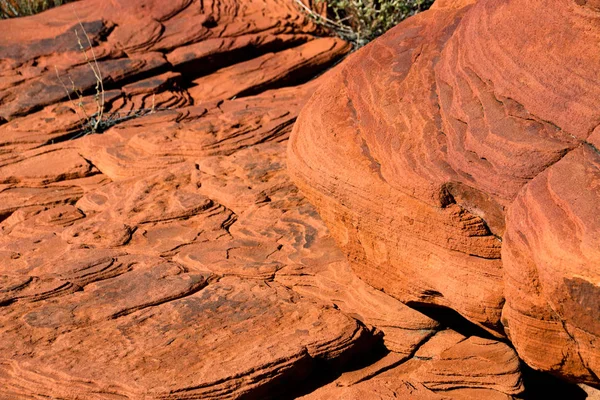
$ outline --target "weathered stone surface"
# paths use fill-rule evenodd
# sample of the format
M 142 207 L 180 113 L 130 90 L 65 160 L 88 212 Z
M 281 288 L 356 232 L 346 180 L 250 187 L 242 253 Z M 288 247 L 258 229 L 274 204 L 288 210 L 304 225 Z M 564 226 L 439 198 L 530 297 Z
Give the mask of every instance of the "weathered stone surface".
M 258 397 L 266 391 L 274 397 L 282 384 L 302 381 L 321 360 L 340 364 L 366 351 L 382 332 L 386 345 L 398 351 L 399 363 L 436 331 L 438 323 L 357 280 L 313 208 L 299 195 L 285 173 L 285 143 L 267 143 L 224 156 L 197 158 L 198 163 L 184 163 L 144 176 L 100 184 L 71 205 L 21 208 L 3 222 L 2 287 L 2 308 L 3 366 L 0 378 L 6 394 L 25 396 L 35 393 L 68 398 L 102 398 L 102 393 L 128 397 L 215 398 L 247 396 Z M 241 322 L 240 310 L 248 310 Z M 235 347 L 243 342 L 244 351 Z
M 22 161 L 16 161 L 4 166 L 0 172 L 0 184 L 17 184 L 25 186 L 36 187 L 43 186 L 49 183 L 81 178 L 93 175 L 99 173 L 97 169 L 77 153 L 66 149 L 47 149 L 42 152 L 36 151 L 21 154 Z
M 531 181 L 521 192 L 507 212 L 508 227 L 503 248 L 503 256 L 506 274 L 506 292 L 507 302 L 503 314 L 504 322 L 511 340 L 526 362 L 535 368 L 554 372 L 582 382 L 597 384 L 600 364 L 600 218 L 598 214 L 600 194 L 600 155 L 591 145 L 582 145 Z
M 437 322 L 406 306 L 397 300 L 371 287 L 356 277 L 347 263 L 343 259 L 340 251 L 325 268 L 320 264 L 304 266 L 297 265 L 281 269 L 276 276 L 276 281 L 281 282 L 298 292 L 305 295 L 318 298 L 332 303 L 341 310 L 369 326 L 373 326 L 382 331 L 384 335 L 383 339 L 386 348 L 403 357 L 398 362 L 405 360 L 425 341 L 435 333 L 439 325 Z
M 254 145 L 265 141 L 286 139 L 302 105 L 317 87 L 318 81 L 294 87 L 284 88 L 234 100 L 226 99 L 220 103 L 215 102 L 189 107 L 179 110 L 172 109 L 157 112 L 142 119 L 127 121 L 102 135 L 85 137 L 80 142 L 81 153 L 113 180 L 118 180 L 141 175 L 148 171 L 160 170 L 166 165 L 174 165 L 198 158 L 221 154 L 230 154 L 242 148 Z
M 302 113 L 289 147 L 290 172 L 299 186 L 319 211 L 361 278 L 404 302 L 427 302 L 454 308 L 471 320 L 491 330 L 501 330 L 499 322 L 503 301 L 500 244 L 481 217 L 455 203 L 448 185 L 451 178 L 459 179 L 445 162 L 436 158 L 443 155 L 439 119 L 435 114 L 438 110 L 432 62 L 437 58 L 464 11 L 440 9 L 412 18 L 352 56 L 317 92 Z M 430 51 L 418 52 L 425 45 Z M 463 282 L 478 282 L 468 287 Z M 484 194 L 475 197 L 487 200 Z
M 223 279 L 203 289 L 203 277 L 187 273 L 178 265 L 162 267 L 155 266 L 145 271 L 134 270 L 109 281 L 87 287 L 83 294 L 57 304 L 39 305 L 24 316 L 22 323 L 3 333 L 5 338 L 32 337 L 45 333 L 30 348 L 3 349 L 3 353 L 10 353 L 10 362 L 4 365 L 3 378 L 9 390 L 20 390 L 67 398 L 102 398 L 98 394 L 135 398 L 149 395 L 155 398 L 230 398 L 242 395 L 285 379 L 302 379 L 302 373 L 309 373 L 313 358 L 337 358 L 353 347 L 366 331 L 354 320 L 332 309 L 324 309 L 298 297 L 280 285 L 234 278 Z M 263 330 L 267 327 L 278 334 L 265 336 Z M 79 328 L 69 332 L 68 327 L 76 324 Z M 56 336 L 56 330 L 65 332 Z M 240 347 L 240 334 L 244 343 Z
M 470 399 L 474 398 L 507 399 L 522 395 L 524 390 L 519 367 L 519 361 L 515 351 L 503 343 L 474 336 L 467 338 L 451 330 L 444 330 L 439 332 L 423 345 L 418 350 L 411 359 L 400 365 L 394 352 L 371 366 L 355 371 L 345 373 L 332 383 L 321 388 L 302 398 L 309 399 L 332 399 L 339 398 L 350 399 L 363 397 L 381 399 L 399 399 L 406 398 L 429 399 Z
M 270 52 L 285 50 L 314 39 L 315 27 L 292 3 L 275 0 L 246 2 L 243 7 L 235 2 L 221 1 L 202 2 L 186 0 L 162 4 L 158 1 L 146 2 L 117 1 L 109 5 L 102 1 L 78 2 L 62 8 L 52 9 L 43 14 L 21 19 L 2 21 L 6 33 L 0 40 L 0 53 L 4 55 L 0 67 L 1 81 L 6 84 L 0 86 L 0 118 L 8 120 L 66 98 L 66 91 L 74 96 L 74 88 L 86 92 L 94 91 L 96 80 L 80 51 L 76 31 L 83 44 L 87 47 L 84 29 L 92 45 L 106 87 L 119 87 L 124 83 L 161 72 L 171 67 L 178 69 L 183 59 L 189 65 L 181 65 L 183 71 L 196 77 L 222 67 L 240 62 L 241 57 L 253 57 Z M 311 57 L 294 57 L 286 59 L 287 65 L 273 65 L 273 71 L 302 69 L 309 73 L 318 71 L 320 64 L 325 65 L 349 49 L 338 42 L 335 52 L 327 52 L 326 46 L 317 46 L 323 50 L 317 62 L 311 61 Z M 192 51 L 193 56 L 180 58 L 168 56 L 172 49 L 195 43 L 212 48 L 208 52 L 212 58 L 208 60 L 196 51 Z M 239 58 L 230 52 L 232 47 L 241 51 Z M 208 71 L 196 66 L 210 65 Z M 215 44 L 220 41 L 234 45 Z M 278 56 L 274 62 L 283 62 Z M 230 86 L 235 83 L 219 82 Z M 268 78 L 262 84 L 269 84 Z
M 481 389 L 488 389 L 511 395 L 517 395 L 523 392 L 524 388 L 521 381 L 518 358 L 514 350 L 503 343 L 476 337 L 470 337 L 446 349 L 414 373 L 425 386 L 432 390 L 443 390 L 447 391 L 460 388 Z M 473 371 L 478 371 L 474 375 Z
M 357 277 L 317 211 L 291 181 L 286 170 L 286 141 L 300 110 L 328 75 L 312 80 L 351 49 L 339 39 L 319 37 L 323 33 L 296 9 L 294 2 L 280 0 L 220 1 L 116 1 L 82 0 L 32 17 L 0 23 L 0 123 L 0 398 L 131 399 L 289 398 L 316 390 L 318 385 L 335 398 L 394 394 L 401 397 L 459 398 L 521 395 L 520 374 L 513 353 L 504 343 L 461 335 L 429 317 Z M 480 291 L 465 287 L 463 295 L 485 298 L 468 304 L 485 327 L 495 328 L 497 296 L 493 289 L 499 272 L 499 247 L 479 217 L 472 217 L 456 205 L 436 220 L 465 222 L 462 228 L 449 224 L 443 235 L 457 253 L 476 243 L 476 254 L 489 260 L 459 254 L 454 260 L 480 262 L 493 272 L 481 275 Z M 98 134 L 82 135 L 80 117 L 97 113 L 96 81 L 80 50 L 74 30 L 84 39 L 78 18 L 90 38 L 105 85 L 104 125 Z M 425 233 L 440 230 L 424 217 L 414 217 Z M 340 375 L 333 389 L 321 380 L 323 375 Z M 84 94 L 70 102 L 66 94 L 74 92 L 70 79 Z M 444 2 L 437 8 L 446 13 L 459 2 Z M 449 284 L 472 277 L 468 274 L 457 274 Z M 454 241 L 454 232 L 469 232 Z
M 595 45 L 600 39 L 598 8 L 589 2 L 559 0 L 506 2 L 482 1 L 439 1 L 431 10 L 406 21 L 352 56 L 326 80 L 303 110 L 293 132 L 288 149 L 290 172 L 296 183 L 316 207 L 351 262 L 359 278 L 408 304 L 427 303 L 452 308 L 497 336 L 505 335 L 501 318 L 521 357 L 535 368 L 577 381 L 599 385 L 598 348 L 599 229 L 598 155 L 600 108 L 600 53 Z
M 379 378 L 379 379 L 369 380 L 350 387 L 327 386 L 309 395 L 300 398 L 304 400 L 343 400 L 366 399 L 383 400 L 402 399 L 431 400 L 444 400 L 448 398 L 429 390 L 420 383 L 400 380 Z
M 587 396 L 587 400 L 596 400 L 600 399 L 600 390 L 591 387 L 584 384 L 579 384 L 579 387 L 585 392 Z
M 196 102 L 206 102 L 221 99 L 228 99 L 242 95 L 254 94 L 263 90 L 290 80 L 301 80 L 315 75 L 318 71 L 331 64 L 337 58 L 350 50 L 350 45 L 342 40 L 334 38 L 324 38 L 315 40 L 294 48 L 275 53 L 268 53 L 260 57 L 222 69 L 212 74 L 193 81 L 194 86 L 188 90 Z M 228 86 L 222 83 L 228 81 Z
M 285 140 L 302 105 L 319 85 L 318 79 L 299 86 L 349 51 L 349 45 L 337 39 L 317 37 L 317 29 L 288 1 L 232 2 L 106 2 L 83 0 L 33 17 L 1 22 L 0 27 L 11 33 L 0 38 L 0 118 L 0 322 L 0 398 L 52 397 L 69 399 L 148 398 L 274 398 L 301 385 L 319 367 L 340 369 L 381 342 L 382 331 L 336 308 L 333 301 L 300 293 L 274 280 L 278 271 L 290 266 L 325 270 L 334 262 L 350 270 L 318 215 L 289 181 L 285 171 Z M 105 121 L 115 121 L 114 126 L 101 134 L 81 136 L 79 118 L 96 113 L 95 77 L 80 52 L 74 28 L 83 40 L 79 18 L 92 42 L 105 88 Z M 193 80 L 209 78 L 218 75 L 219 88 L 230 88 L 201 104 L 194 96 Z M 408 308 L 425 329 L 413 343 L 414 348 L 434 332 L 438 323 Z M 84 92 L 82 107 L 68 100 L 54 67 L 70 93 L 76 88 Z M 266 57 L 273 58 L 261 77 L 244 69 Z M 243 89 L 244 71 L 250 79 Z

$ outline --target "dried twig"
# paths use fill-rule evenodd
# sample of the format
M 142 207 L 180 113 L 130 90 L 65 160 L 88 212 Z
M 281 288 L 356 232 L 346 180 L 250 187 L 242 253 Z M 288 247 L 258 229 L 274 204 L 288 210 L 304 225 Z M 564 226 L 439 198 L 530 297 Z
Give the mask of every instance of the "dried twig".
M 71 96 L 71 93 L 60 76 L 57 66 L 54 66 L 57 78 L 61 84 L 64 89 L 71 104 L 74 110 L 78 117 L 80 125 L 82 130 L 85 130 L 85 122 L 89 120 L 86 112 L 82 105 L 81 96 L 80 99 L 79 105 L 76 105 Z M 80 94 L 77 90 L 73 81 L 70 76 L 68 76 L 70 81 L 72 85 L 72 92 Z M 82 111 L 84 116 L 82 117 L 79 110 Z
M 95 90 L 96 88 L 95 101 L 97 106 L 97 110 L 96 114 L 92 116 L 92 133 L 95 133 L 97 130 L 103 115 L 105 103 L 105 94 L 102 76 L 91 41 L 78 15 L 73 10 L 78 20 L 79 26 L 80 26 L 90 48 L 92 54 L 93 64 L 91 61 L 84 46 L 83 45 L 76 29 L 75 32 L 79 46 L 85 57 L 85 61 L 92 71 L 96 80 Z
M 102 75 L 94 49 L 92 42 L 81 20 L 75 11 L 73 10 L 91 53 L 91 58 L 88 54 L 88 50 L 76 28 L 75 33 L 79 47 L 84 56 L 85 62 L 92 72 L 96 80 L 94 100 L 96 105 L 96 113 L 89 115 L 84 106 L 84 100 L 83 93 L 76 87 L 75 83 L 67 71 L 67 76 L 71 85 L 70 91 L 61 77 L 57 67 L 55 69 L 58 80 L 65 90 L 67 96 L 79 119 L 81 131 L 71 138 L 74 139 L 94 133 L 100 133 L 119 123 L 132 119 L 141 117 L 158 111 L 167 110 L 170 108 L 157 108 L 155 102 L 155 93 L 152 94 L 152 104 L 150 108 L 131 110 L 122 116 L 116 111 L 107 116 L 105 114 L 105 90 Z M 77 95 L 79 100 L 76 104 L 73 94 Z
M 313 10 L 307 6 L 300 0 L 294 0 L 297 5 L 312 19 L 318 24 L 325 27 L 334 32 L 343 39 L 352 42 L 356 41 L 356 33 L 349 27 L 342 24 L 343 20 L 337 21 L 337 22 L 317 13 Z
M 90 116 L 84 107 L 83 94 L 76 86 L 72 78 L 67 71 L 67 76 L 71 84 L 71 90 L 68 89 L 61 77 L 57 67 L 55 65 L 55 71 L 58 79 L 65 90 L 66 94 L 78 117 L 81 127 L 82 132 L 90 133 L 94 133 L 98 132 L 103 119 L 105 104 L 105 93 L 102 75 L 100 70 L 95 52 L 92 43 L 86 30 L 81 20 L 73 8 L 73 12 L 78 21 L 79 26 L 86 39 L 93 58 L 90 58 L 76 28 L 74 31 L 80 49 L 84 57 L 85 61 L 94 75 L 96 81 L 94 98 L 96 105 L 96 112 Z M 79 100 L 76 105 L 73 99 L 72 93 L 76 94 Z

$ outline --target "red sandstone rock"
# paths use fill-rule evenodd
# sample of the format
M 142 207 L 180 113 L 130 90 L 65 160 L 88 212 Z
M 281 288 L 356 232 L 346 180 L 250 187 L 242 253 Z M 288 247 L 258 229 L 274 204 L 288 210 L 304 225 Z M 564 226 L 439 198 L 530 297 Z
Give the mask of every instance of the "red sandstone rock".
M 0 67 L 0 80 L 8 86 L 0 85 L 0 117 L 9 120 L 65 98 L 65 89 L 56 77 L 55 67 L 59 70 L 68 90 L 74 91 L 66 74 L 71 76 L 76 88 L 83 91 L 92 90 L 96 82 L 82 56 L 74 29 L 85 43 L 77 18 L 79 18 L 92 43 L 98 43 L 95 53 L 106 84 L 117 85 L 169 68 L 167 58 L 160 52 L 167 52 L 175 48 L 204 40 L 243 40 L 250 35 L 261 35 L 262 40 L 250 40 L 251 45 L 246 54 L 257 55 L 289 48 L 314 38 L 315 27 L 292 3 L 275 0 L 246 2 L 243 7 L 235 2 L 225 1 L 200 2 L 187 0 L 172 2 L 160 2 L 117 1 L 109 4 L 102 1 L 77 2 L 61 8 L 50 9 L 41 15 L 3 21 L 4 34 L 0 40 L 0 54 L 4 55 Z M 212 51 L 212 56 L 221 58 L 220 63 L 212 63 L 212 70 L 205 70 L 196 66 L 209 64 L 199 56 L 194 65 L 181 66 L 196 76 L 239 61 L 232 57 L 226 45 Z M 339 50 L 333 57 L 341 55 Z M 298 67 L 293 63 L 289 68 Z
M 281 282 L 298 292 L 305 295 L 318 298 L 332 303 L 341 310 L 366 324 L 375 327 L 383 332 L 385 346 L 390 350 L 403 357 L 396 362 L 403 361 L 408 357 L 424 342 L 435 333 L 438 323 L 408 307 L 397 300 L 374 289 L 356 277 L 351 271 L 347 262 L 343 261 L 341 252 L 325 269 L 318 264 L 308 268 L 304 266 L 292 266 L 281 269 L 276 276 L 276 281 Z
M 489 389 L 510 395 L 517 395 L 523 392 L 524 388 L 520 376 L 519 361 L 515 352 L 505 344 L 486 339 L 475 337 L 470 337 L 446 349 L 414 373 L 425 386 L 432 390 L 442 390 L 449 391 L 460 388 L 483 389 Z M 478 371 L 474 375 L 473 371 Z
M 395 394 L 422 398 L 507 396 L 521 390 L 513 352 L 506 345 L 473 337 L 466 340 L 456 332 L 441 329 L 440 324 L 358 278 L 319 215 L 290 180 L 286 172 L 285 142 L 301 108 L 327 76 L 298 85 L 327 68 L 350 49 L 339 39 L 317 37 L 321 32 L 288 1 L 112 1 L 82 0 L 32 17 L 0 22 L 0 204 L 0 398 L 21 399 L 39 398 L 92 399 L 276 398 L 313 390 L 324 369 L 342 372 L 388 348 L 388 356 L 364 368 L 342 374 L 333 398 Z M 83 59 L 73 31 L 79 28 L 78 17 L 88 33 L 105 80 L 106 117 L 120 122 L 100 134 L 80 135 L 79 107 L 68 100 L 54 68 L 65 81 L 67 72 L 85 94 L 81 101 L 88 115 L 96 113 L 95 80 Z M 496 257 L 500 249 L 479 218 L 470 216 L 457 206 L 437 219 L 465 222 L 460 229 L 450 225 L 442 234 L 456 251 L 477 243 L 476 255 Z M 464 289 L 470 297 L 489 296 L 472 311 L 492 303 L 489 321 L 496 315 L 496 294 Z M 493 273 L 481 282 L 496 282 L 497 259 L 488 263 Z M 433 230 L 424 216 L 414 218 L 427 234 Z M 444 2 L 437 8 L 458 7 L 458 2 Z
M 507 302 L 503 314 L 504 322 L 511 340 L 526 362 L 535 368 L 554 372 L 582 382 L 597 384 L 597 373 L 600 369 L 600 291 L 598 284 L 600 277 L 600 218 L 598 214 L 600 194 L 600 154 L 590 145 L 584 144 L 539 175 L 526 186 L 509 209 L 507 216 L 508 227 L 503 248 L 503 256 L 506 274 L 506 292 Z
M 451 168 L 442 160 L 436 160 L 443 152 L 442 134 L 436 132 L 440 122 L 435 116 L 437 109 L 434 76 L 431 64 L 436 58 L 453 31 L 446 26 L 454 26 L 465 11 L 441 9 L 412 18 L 352 56 L 317 92 L 302 113 L 289 147 L 290 171 L 298 185 L 318 209 L 338 242 L 353 263 L 356 272 L 372 286 L 386 291 L 404 302 L 428 302 L 454 308 L 471 320 L 489 329 L 500 330 L 499 321 L 503 298 L 499 240 L 492 234 L 482 217 L 457 204 L 451 193 L 466 189 L 458 183 L 450 186 Z M 471 198 L 493 204 L 493 200 L 480 192 L 473 192 Z M 418 52 L 424 46 L 432 50 Z M 478 282 L 468 287 L 464 282 Z
M 412 359 L 402 364 L 396 361 L 397 353 L 392 353 L 371 366 L 344 374 L 334 382 L 304 397 L 306 399 L 333 399 L 337 398 L 352 399 L 361 396 L 379 399 L 398 399 L 407 398 L 430 399 L 470 399 L 474 398 L 509 399 L 523 394 L 524 388 L 520 375 L 518 358 L 514 350 L 502 343 L 473 336 L 468 338 L 450 330 L 445 330 L 436 334 L 417 351 Z
M 285 140 L 302 105 L 319 82 L 285 88 L 314 76 L 350 49 L 341 40 L 315 37 L 316 29 L 289 1 L 246 2 L 242 8 L 235 2 L 119 2 L 111 4 L 93 0 L 77 2 L 39 15 L 0 23 L 10 34 L 1 37 L 0 92 L 0 130 L 0 377 L 0 398 L 25 398 L 36 396 L 69 398 L 201 398 L 274 397 L 299 385 L 320 364 L 338 369 L 382 340 L 380 331 L 335 308 L 333 302 L 300 294 L 274 281 L 276 272 L 288 265 L 322 267 L 345 262 L 313 208 L 298 193 L 285 174 Z M 124 120 L 103 134 L 78 137 L 80 108 L 68 101 L 54 70 L 55 64 L 64 82 L 69 74 L 78 88 L 87 92 L 81 102 L 89 116 L 97 110 L 93 94 L 96 79 L 82 59 L 73 31 L 79 17 L 95 47 L 106 90 L 106 117 Z M 219 78 L 220 88 L 235 88 L 240 99 L 214 95 L 210 101 L 199 104 L 188 89 L 190 82 L 214 71 L 243 71 L 246 65 L 266 54 L 274 60 L 262 78 L 241 90 L 235 73 Z M 409 309 L 405 310 L 423 321 L 422 339 L 432 334 L 438 323 Z M 287 219 L 302 218 L 297 207 L 312 216 L 301 225 Z M 213 47 L 209 55 L 199 51 L 218 41 L 234 45 Z M 138 110 L 154 109 L 142 118 L 127 118 Z
M 300 86 L 280 89 L 272 92 L 268 91 L 255 96 L 244 97 L 233 101 L 227 99 L 220 103 L 214 102 L 186 108 L 180 111 L 174 109 L 162 111 L 144 118 L 127 121 L 102 135 L 88 136 L 78 142 L 82 154 L 112 179 L 118 180 L 141 175 L 149 171 L 161 170 L 165 165 L 173 165 L 217 154 L 230 154 L 242 148 L 270 140 L 281 140 L 286 138 L 301 106 L 315 89 L 317 82 L 311 82 Z M 155 131 L 149 133 L 149 126 Z
M 194 86 L 188 91 L 197 102 L 206 102 L 221 99 L 229 99 L 237 96 L 253 94 L 291 79 L 300 80 L 314 76 L 316 72 L 331 64 L 337 57 L 350 51 L 350 45 L 342 40 L 334 38 L 324 38 L 315 40 L 294 48 L 276 53 L 268 53 L 260 57 L 222 69 L 212 74 L 193 81 Z M 225 86 L 223 82 L 229 82 Z
M 146 272 L 127 272 L 109 283 L 86 289 L 85 294 L 56 304 L 39 305 L 24 316 L 23 322 L 2 335 L 7 338 L 40 336 L 27 355 L 24 348 L 3 349 L 3 353 L 11 352 L 10 361 L 3 366 L 3 387 L 16 392 L 43 393 L 49 396 L 99 398 L 97 393 L 134 398 L 146 396 L 169 398 L 197 397 L 208 398 L 238 397 L 243 394 L 268 388 L 276 393 L 274 385 L 283 379 L 302 379 L 302 371 L 309 372 L 313 358 L 337 358 L 351 348 L 366 333 L 354 320 L 332 309 L 327 310 L 296 297 L 280 285 L 233 278 L 224 279 L 205 288 L 189 286 L 180 294 L 176 288 L 193 278 L 178 266 L 170 274 L 156 267 Z M 264 335 L 265 326 L 278 333 L 274 335 Z M 103 308 L 98 301 L 99 296 L 111 306 Z M 72 324 L 78 324 L 78 329 L 67 331 Z M 239 336 L 243 331 L 244 342 L 241 347 Z M 155 297 L 161 290 L 167 298 Z M 104 315 L 98 315 L 96 307 L 101 307 Z M 56 328 L 65 333 L 57 335 Z
M 328 78 L 302 111 L 290 140 L 289 163 L 291 176 L 323 217 L 361 279 L 406 303 L 429 303 L 452 308 L 496 335 L 504 335 L 500 315 L 521 357 L 533 367 L 581 382 L 599 385 L 598 308 L 599 246 L 598 139 L 600 112 L 600 53 L 594 45 L 600 38 L 598 9 L 592 3 L 563 0 L 500 2 L 440 1 L 428 12 L 409 19 L 352 56 Z
M 300 398 L 304 400 L 343 400 L 366 399 L 383 400 L 402 399 L 431 400 L 443 400 L 448 398 L 431 391 L 418 382 L 384 379 L 377 379 L 363 382 L 353 386 L 347 387 L 325 387 L 309 395 Z

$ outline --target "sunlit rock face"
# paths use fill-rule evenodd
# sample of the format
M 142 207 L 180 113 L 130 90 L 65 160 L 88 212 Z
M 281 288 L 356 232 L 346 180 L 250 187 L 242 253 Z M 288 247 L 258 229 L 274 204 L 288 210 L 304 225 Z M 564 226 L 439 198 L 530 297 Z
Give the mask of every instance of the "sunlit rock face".
M 322 216 L 359 277 L 405 303 L 450 307 L 496 336 L 508 335 L 520 357 L 533 367 L 579 382 L 600 385 L 600 314 L 600 168 L 600 14 L 597 2 L 559 0 L 502 2 L 481 0 L 477 2 L 439 1 L 430 11 L 409 19 L 352 56 L 318 90 L 301 113 L 292 134 L 288 149 L 290 174 Z

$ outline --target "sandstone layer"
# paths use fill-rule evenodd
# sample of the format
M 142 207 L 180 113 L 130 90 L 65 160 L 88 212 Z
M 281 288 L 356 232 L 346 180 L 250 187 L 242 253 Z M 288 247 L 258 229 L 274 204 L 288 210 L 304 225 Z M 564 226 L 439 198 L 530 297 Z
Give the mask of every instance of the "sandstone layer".
M 327 36 L 288 0 L 215 1 L 120 1 L 82 0 L 31 17 L 0 22 L 0 224 L 0 399 L 291 399 L 299 396 L 345 398 L 388 396 L 419 398 L 536 398 L 546 378 L 530 379 L 510 344 L 453 316 L 445 317 L 402 303 L 402 297 L 360 277 L 336 242 L 338 238 L 287 175 L 287 139 L 302 107 L 328 77 L 321 74 L 351 50 L 349 43 Z M 469 309 L 474 320 L 498 336 L 497 281 L 499 246 L 486 230 L 487 220 L 450 203 L 437 220 L 462 221 L 473 238 L 451 224 L 440 230 L 423 216 L 414 218 L 423 230 L 419 236 L 441 231 L 459 250 L 476 243 L 491 274 L 478 273 L 483 289 L 464 288 L 451 298 L 485 296 L 482 303 Z M 101 128 L 95 135 L 82 130 L 81 116 L 97 113 L 96 79 L 77 42 L 86 46 L 88 36 L 103 78 L 105 106 Z M 525 223 L 507 228 L 506 241 L 513 237 L 511 254 L 523 254 L 523 247 L 549 245 L 519 242 L 520 234 L 532 228 Z M 433 17 L 458 11 L 464 2 L 440 1 L 435 12 L 414 21 L 433 21 Z M 520 297 L 504 310 L 508 321 L 519 317 L 532 298 Z M 533 345 L 516 339 L 531 332 L 510 321 L 510 333 L 519 349 Z M 561 191 L 573 204 L 568 218 L 590 218 L 576 205 L 579 198 Z M 549 177 L 535 192 L 536 201 L 548 203 L 543 191 L 556 183 Z M 593 257 L 592 231 L 575 231 L 591 243 L 580 257 Z M 563 317 L 571 319 L 574 305 L 559 298 Z M 586 335 L 575 322 L 567 327 L 576 342 Z M 515 276 L 515 291 L 528 291 L 529 281 Z M 565 398 L 574 398 L 584 390 L 570 385 Z M 585 306 L 589 293 L 575 287 L 574 292 Z M 508 220 L 522 212 L 515 200 Z M 587 354 L 573 343 L 568 354 Z M 472 274 L 460 273 L 453 280 L 471 279 Z M 460 185 L 447 187 L 457 199 Z M 456 263 L 472 256 L 456 255 Z M 594 186 L 583 174 L 580 182 Z M 531 263 L 548 262 L 548 258 L 535 259 Z M 451 279 L 447 290 L 457 290 Z M 562 264 L 548 267 L 561 272 Z
M 439 332 L 421 347 L 412 359 L 400 365 L 396 365 L 386 362 L 390 355 L 368 369 L 346 373 L 333 382 L 302 398 L 307 400 L 320 399 L 357 399 L 364 398 L 385 400 L 390 399 L 472 399 L 476 398 L 495 399 L 511 399 L 523 393 L 523 383 L 520 376 L 518 356 L 508 345 L 491 340 L 473 337 L 467 338 L 451 330 L 444 330 Z M 381 372 L 373 378 L 369 379 L 376 372 Z
M 350 388 L 411 362 L 424 370 L 409 381 L 433 400 L 467 382 L 470 389 L 510 396 L 524 391 L 523 378 L 514 352 L 506 344 L 477 335 L 446 334 L 445 325 L 358 279 L 315 209 L 291 182 L 286 170 L 286 142 L 299 111 L 325 78 L 317 76 L 351 50 L 348 43 L 326 36 L 289 1 L 129 1 L 82 0 L 30 17 L 0 22 L 0 222 L 0 398 L 5 399 L 285 399 L 307 394 L 354 369 L 345 387 Z M 103 79 L 105 109 L 100 132 L 86 135 L 80 118 L 96 114 L 96 79 L 80 48 L 89 38 Z M 486 371 L 480 378 L 461 368 L 450 380 L 442 378 L 447 368 L 472 353 L 473 361 L 465 366 Z M 466 347 L 436 356 L 464 339 Z
M 330 75 L 302 111 L 292 133 L 288 151 L 290 175 L 320 213 L 360 279 L 407 304 L 451 308 L 497 337 L 508 335 L 521 358 L 534 368 L 578 382 L 599 385 L 600 213 L 599 171 L 600 77 L 600 10 L 595 2 L 560 0 L 498 2 L 496 0 L 436 2 L 432 9 L 406 21 L 356 53 Z

